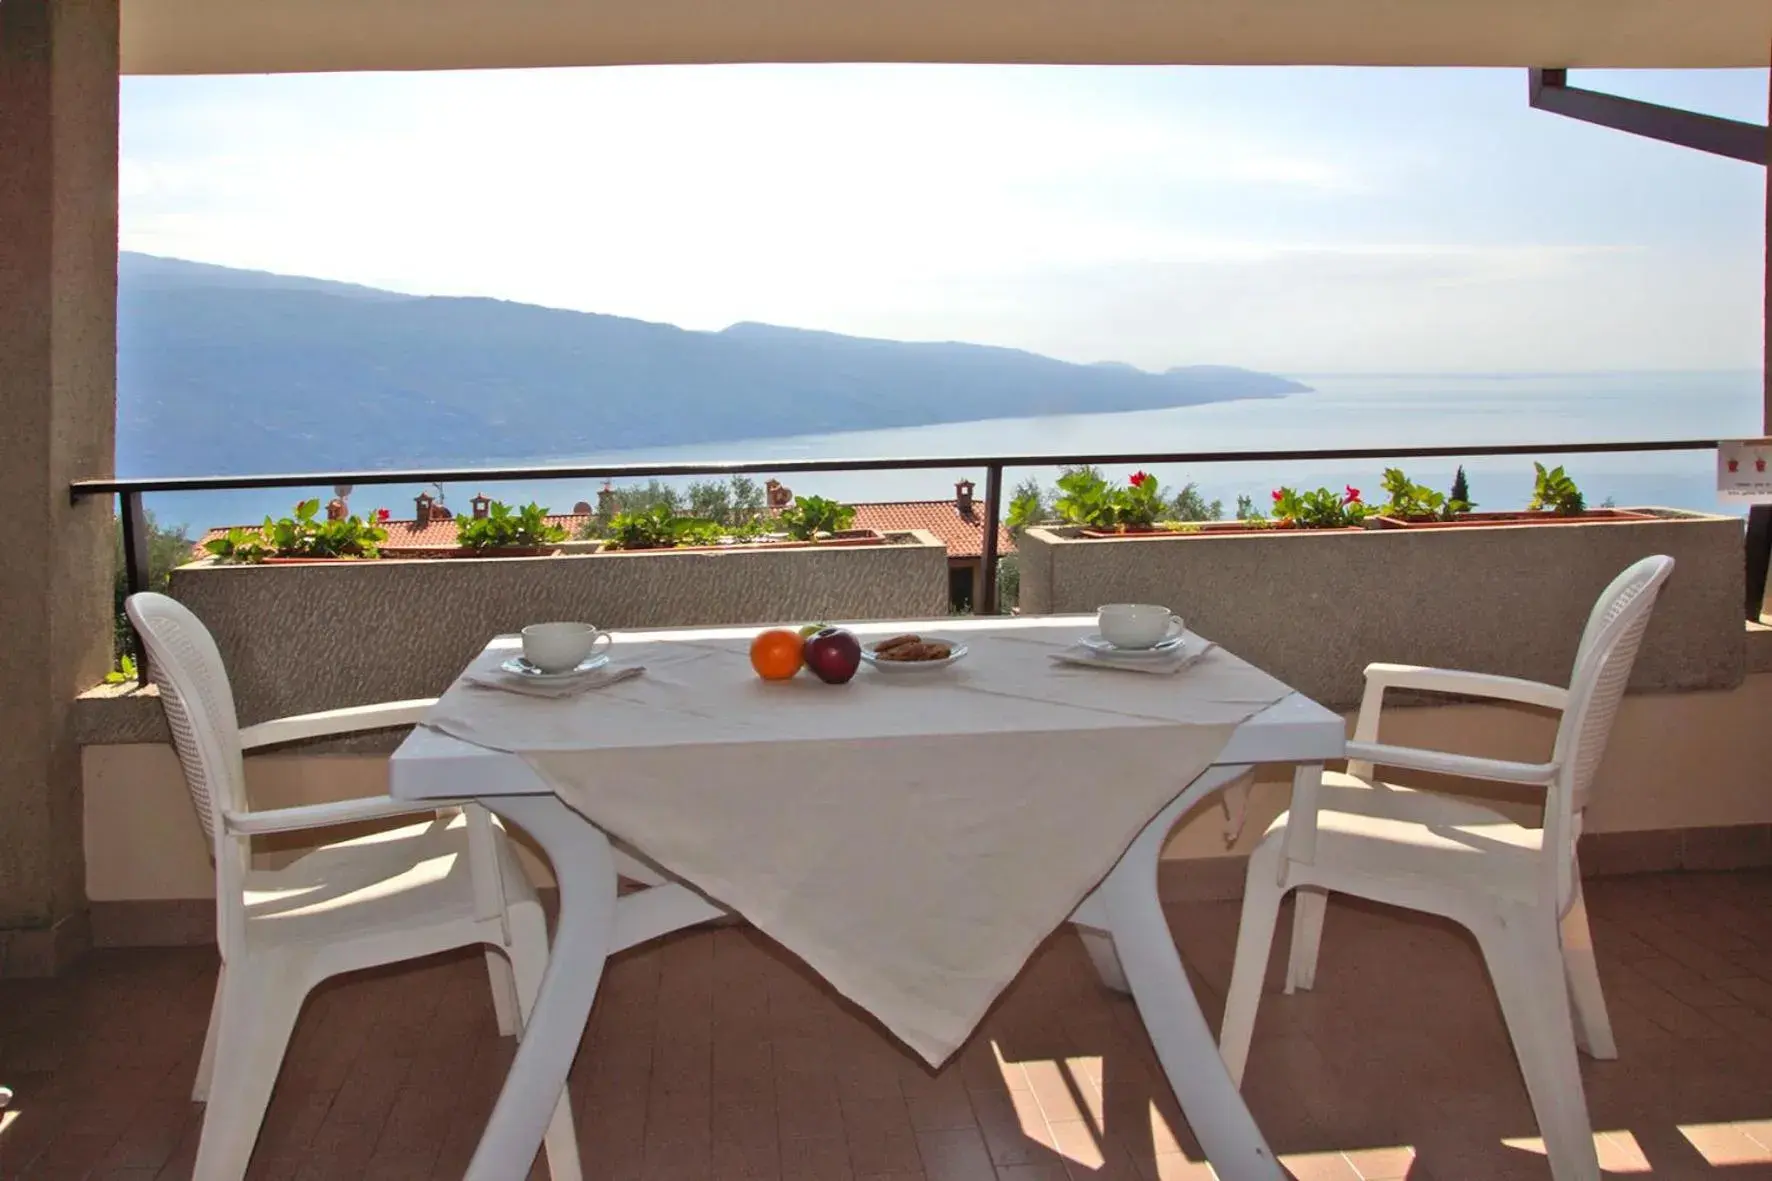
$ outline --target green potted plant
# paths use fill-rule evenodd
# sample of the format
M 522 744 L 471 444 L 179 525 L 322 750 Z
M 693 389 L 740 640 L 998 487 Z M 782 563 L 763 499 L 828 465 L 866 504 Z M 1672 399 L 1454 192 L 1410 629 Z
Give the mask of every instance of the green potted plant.
M 1330 530 L 1360 528 L 1368 517 L 1377 511 L 1362 500 L 1360 490 L 1348 484 L 1340 495 L 1327 487 L 1300 493 L 1285 485 L 1272 493 L 1274 528 L 1314 530 Z
M 725 532 L 716 522 L 700 518 L 679 516 L 666 504 L 660 503 L 641 511 L 616 513 L 611 519 L 606 531 L 608 551 L 635 551 L 692 547 L 712 547 L 720 545 Z
M 1547 470 L 1545 464 L 1534 462 L 1535 479 L 1533 496 L 1527 507 L 1527 512 L 1548 512 L 1560 516 L 1578 516 L 1586 511 L 1585 496 L 1561 465 Z
M 502 502 L 492 501 L 484 517 L 456 516 L 455 521 L 457 527 L 458 555 L 473 557 L 497 557 L 542 556 L 553 552 L 554 547 L 567 539 L 566 530 L 547 521 L 547 509 L 533 502 L 515 510 Z
M 818 496 L 797 496 L 793 503 L 781 511 L 780 520 L 793 540 L 806 543 L 837 537 L 851 528 L 855 515 L 855 508 Z
M 1388 499 L 1377 511 L 1378 525 L 1392 527 L 1400 525 L 1455 521 L 1473 507 L 1463 497 L 1468 495 L 1468 487 L 1461 467 L 1451 495 L 1443 494 L 1424 485 L 1415 483 L 1399 468 L 1386 468 L 1381 479 Z
M 1057 482 L 1062 495 L 1055 504 L 1062 519 L 1079 526 L 1084 536 L 1101 537 L 1162 532 L 1158 524 L 1171 510 L 1156 476 L 1142 470 L 1132 473 L 1125 487 L 1114 487 L 1093 468 L 1083 468 L 1064 473 Z
M 355 516 L 319 519 L 320 500 L 310 499 L 296 504 L 292 516 L 274 520 L 268 516 L 258 529 L 237 528 L 205 543 L 203 548 L 223 564 L 280 564 L 377 558 L 388 533 L 380 525 L 389 518 L 388 509 L 379 509 L 367 520 Z
M 1423 486 L 1411 484 L 1398 469 L 1386 470 L 1386 489 L 1393 495 L 1375 523 L 1386 529 L 1425 529 L 1509 525 L 1598 523 L 1649 520 L 1651 515 L 1607 506 L 1589 510 L 1584 494 L 1562 466 L 1550 467 L 1535 461 L 1534 494 L 1523 512 L 1474 512 L 1469 498 L 1469 488 L 1461 466 L 1450 496 L 1443 498 Z

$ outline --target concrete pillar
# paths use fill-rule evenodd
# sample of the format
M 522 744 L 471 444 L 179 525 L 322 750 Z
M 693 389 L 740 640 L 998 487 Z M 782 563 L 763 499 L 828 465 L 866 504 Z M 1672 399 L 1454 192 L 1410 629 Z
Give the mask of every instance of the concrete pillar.
M 103 499 L 70 505 L 69 481 L 109 475 L 114 459 L 117 223 L 118 0 L 0 0 L 0 521 L 5 523 L 0 555 L 0 976 L 52 975 L 85 947 L 87 926 L 83 879 L 80 758 L 70 723 L 73 697 L 101 679 L 111 660 L 112 512 Z

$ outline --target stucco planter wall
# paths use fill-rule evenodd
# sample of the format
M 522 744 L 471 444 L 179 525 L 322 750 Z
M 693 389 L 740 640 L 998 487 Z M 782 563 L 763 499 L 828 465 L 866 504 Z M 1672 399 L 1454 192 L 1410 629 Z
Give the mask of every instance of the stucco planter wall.
M 620 628 L 945 616 L 949 583 L 945 547 L 924 532 L 895 534 L 882 545 L 695 553 L 651 552 L 478 560 L 383 560 L 275 567 L 196 564 L 173 571 L 170 591 L 209 626 L 228 665 L 243 725 L 291 713 L 438 694 L 490 638 L 540 620 L 571 619 Z
M 1743 528 L 1741 519 L 1654 509 L 1654 520 L 1549 527 L 1533 525 L 1341 532 L 1277 531 L 1266 534 L 1092 541 L 1064 528 L 1030 528 L 1019 541 L 1022 610 L 1029 613 L 1089 612 L 1106 602 L 1135 601 L 1169 604 L 1194 628 L 1332 708 L 1351 708 L 1359 699 L 1364 664 L 1380 660 L 1479 670 L 1566 684 L 1580 633 L 1596 595 L 1626 566 L 1647 554 L 1668 553 L 1678 564 L 1661 597 L 1633 675 L 1634 690 L 1681 690 L 1737 686 L 1743 678 Z

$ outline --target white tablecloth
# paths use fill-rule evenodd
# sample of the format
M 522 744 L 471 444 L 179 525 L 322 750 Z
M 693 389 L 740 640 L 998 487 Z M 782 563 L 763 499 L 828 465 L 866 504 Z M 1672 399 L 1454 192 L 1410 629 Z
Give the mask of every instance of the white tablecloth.
M 1074 627 L 965 632 L 970 657 L 944 672 L 890 676 L 865 668 L 846 686 L 828 686 L 806 674 L 786 682 L 761 682 L 750 670 L 746 640 L 676 639 L 616 646 L 616 661 L 644 663 L 647 675 L 570 700 L 539 700 L 456 683 L 439 702 L 425 724 L 468 742 L 521 755 L 573 808 L 779 941 L 936 1066 L 957 1049 L 1032 953 L 1109 871 L 1142 828 L 1217 757 L 1237 725 L 1287 694 L 1285 686 L 1220 649 L 1173 678 L 1053 665 L 1047 656 L 1084 633 Z M 474 667 L 494 667 L 509 651 L 490 650 Z

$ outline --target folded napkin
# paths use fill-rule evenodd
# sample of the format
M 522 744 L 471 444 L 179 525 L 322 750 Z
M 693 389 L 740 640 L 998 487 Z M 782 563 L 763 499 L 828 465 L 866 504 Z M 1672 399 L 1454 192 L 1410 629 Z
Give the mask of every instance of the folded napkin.
M 463 684 L 483 689 L 500 690 L 522 695 L 550 699 L 566 699 L 640 676 L 645 671 L 643 666 L 635 665 L 621 666 L 606 665 L 579 675 L 554 678 L 527 677 L 506 672 L 501 669 L 471 669 L 461 677 Z
M 1191 666 L 1215 648 L 1217 644 L 1190 634 L 1173 652 L 1161 655 L 1134 655 L 1096 650 L 1078 643 L 1049 656 L 1056 663 L 1156 674 L 1173 674 Z

